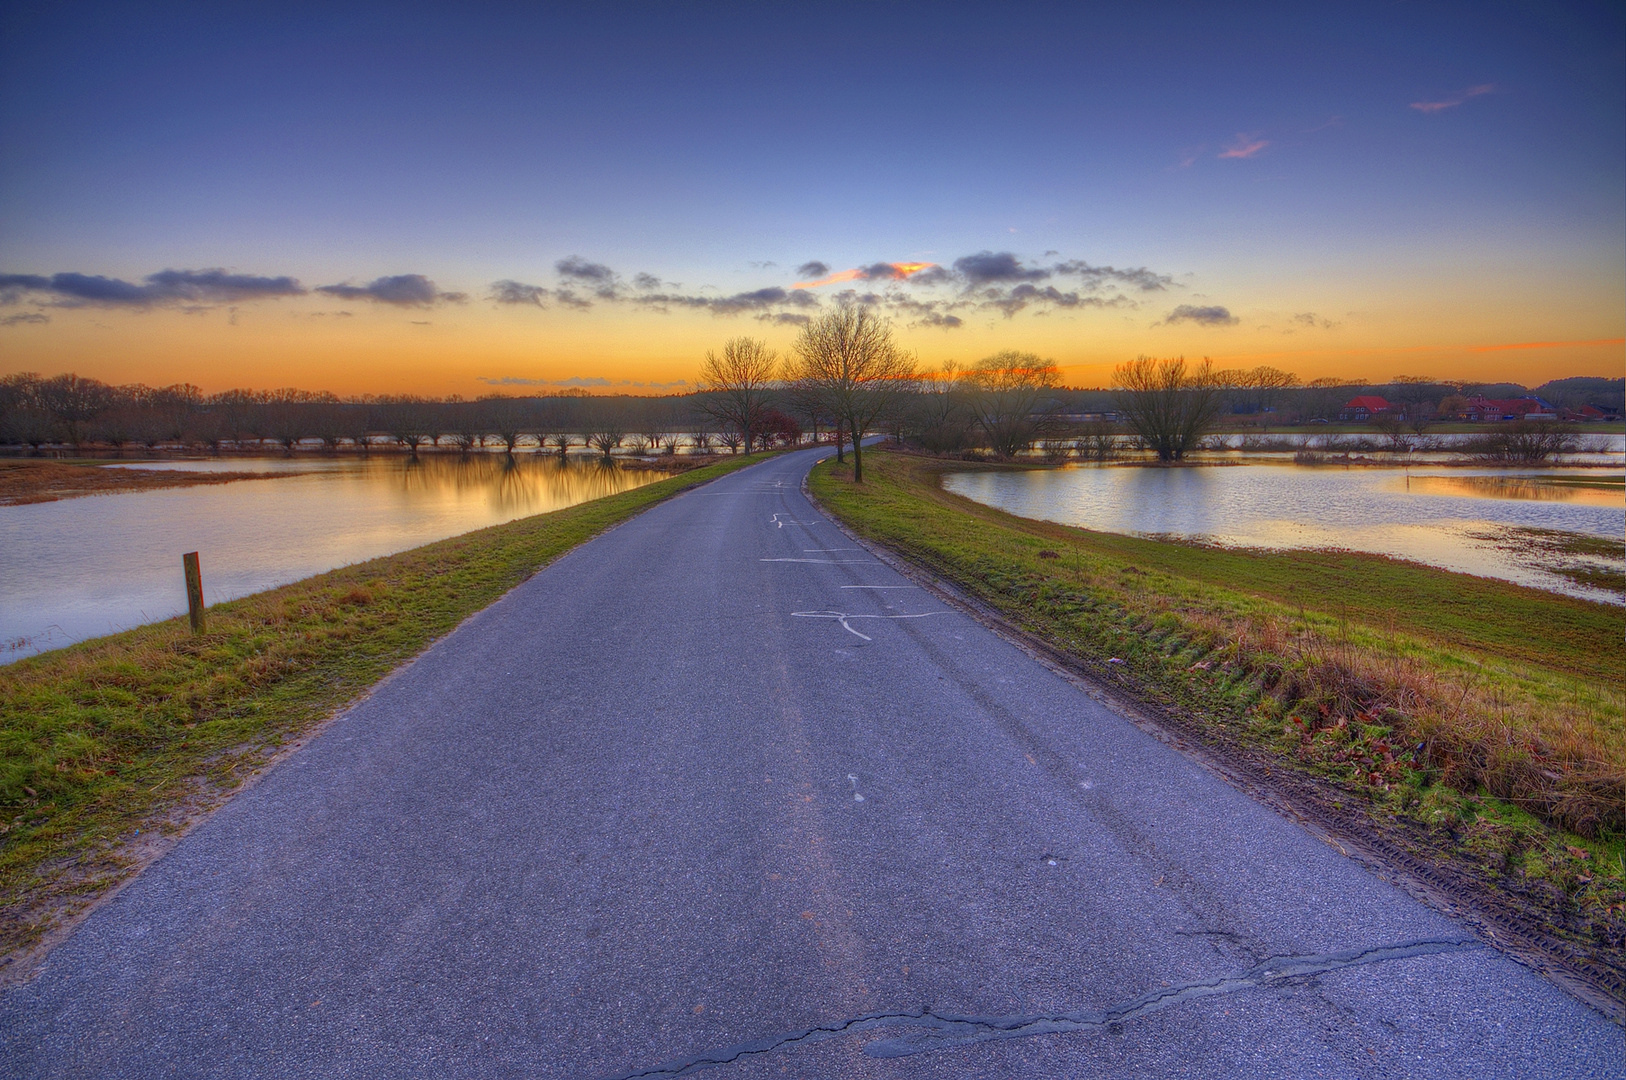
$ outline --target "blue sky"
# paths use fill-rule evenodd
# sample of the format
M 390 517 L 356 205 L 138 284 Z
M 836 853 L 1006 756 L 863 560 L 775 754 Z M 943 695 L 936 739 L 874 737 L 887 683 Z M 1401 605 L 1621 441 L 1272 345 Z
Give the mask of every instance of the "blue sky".
M 787 287 L 809 259 L 835 268 L 1010 252 L 1030 268 L 1066 260 L 1149 269 L 1177 283 L 1167 297 L 1129 297 L 1123 310 L 966 320 L 968 345 L 923 335 L 922 355 L 1008 342 L 1092 363 L 1086 338 L 1118 351 L 1160 351 L 1153 327 L 1179 305 L 1222 305 L 1236 316 L 1230 336 L 1181 340 L 1186 351 L 1269 352 L 1257 330 L 1308 312 L 1360 339 L 1321 341 L 1335 352 L 1417 347 L 1518 338 L 1591 341 L 1621 336 L 1626 232 L 1626 37 L 1618 5 L 1218 5 L 794 6 L 607 5 L 559 13 L 522 5 L 103 5 L 8 3 L 0 56 L 0 273 L 105 275 L 135 282 L 160 270 L 221 268 L 321 285 L 416 273 L 469 298 L 453 319 L 467 331 L 442 345 L 473 363 L 482 348 L 500 368 L 527 327 L 487 299 L 493 281 L 559 286 L 558 261 L 570 257 L 659 277 L 675 295 Z M 659 329 L 600 310 L 536 314 L 539 339 L 568 338 L 579 366 L 657 363 Z M 47 292 L 12 298 L 47 318 L 0 339 L 0 368 L 39 367 L 85 355 L 97 340 L 82 311 Z M 238 346 L 220 317 L 211 335 L 150 310 L 130 325 L 157 342 L 131 355 Z M 756 329 L 681 310 L 668 320 L 679 343 Z M 1595 348 L 1525 360 L 1594 366 L 1621 351 Z M 287 348 L 328 349 L 335 345 L 294 335 Z M 130 315 L 103 307 L 92 313 L 109 327 Z

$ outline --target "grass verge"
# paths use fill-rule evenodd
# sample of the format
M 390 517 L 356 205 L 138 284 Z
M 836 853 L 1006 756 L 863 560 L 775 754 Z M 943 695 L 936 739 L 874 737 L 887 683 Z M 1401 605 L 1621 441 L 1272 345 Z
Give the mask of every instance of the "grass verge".
M 727 460 L 659 482 L 551 513 L 530 517 L 348 567 L 210 608 L 207 634 L 193 637 L 182 617 L 72 646 L 0 668 L 0 953 L 8 967 L 126 878 L 277 755 L 435 640 L 567 551 L 618 523 L 690 487 L 763 459 L 758 455 Z
M 942 472 L 985 467 L 878 452 L 862 486 L 830 461 L 814 469 L 810 491 L 849 527 L 953 585 L 1109 684 L 1126 690 L 1211 746 L 1233 750 L 1269 770 L 1302 777 L 1329 807 L 1441 871 L 1443 879 L 1580 957 L 1593 984 L 1626 1001 L 1626 702 L 1621 609 L 1371 555 L 1345 552 L 1272 552 L 1226 549 L 1096 532 L 1016 517 L 942 491 Z

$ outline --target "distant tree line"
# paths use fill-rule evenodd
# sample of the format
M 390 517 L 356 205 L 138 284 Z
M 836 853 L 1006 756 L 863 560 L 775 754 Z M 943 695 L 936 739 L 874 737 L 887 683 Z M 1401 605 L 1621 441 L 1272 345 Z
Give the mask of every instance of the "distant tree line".
M 1535 395 L 1559 407 L 1593 406 L 1619 416 L 1626 392 L 1624 379 L 1571 378 L 1529 389 L 1511 384 L 1468 384 L 1402 376 L 1381 385 L 1322 379 L 1306 382 L 1278 369 L 1215 370 L 1211 363 L 1143 357 L 1117 367 L 1111 388 L 1063 388 L 1057 364 L 1031 353 L 1004 351 L 969 364 L 923 369 L 894 342 L 890 325 L 863 307 L 840 308 L 808 322 L 785 357 L 749 336 L 732 339 L 705 357 L 696 393 L 658 397 L 590 396 L 579 390 L 537 397 L 431 398 L 403 394 L 350 397 L 295 389 L 227 391 L 207 396 L 191 384 L 115 386 L 68 373 L 47 378 L 29 372 L 0 378 L 0 445 L 156 451 L 160 449 L 377 451 L 474 450 L 659 454 L 737 452 L 807 441 L 834 441 L 841 455 L 851 446 L 861 475 L 861 436 L 881 432 L 939 454 L 986 453 L 1003 458 L 1030 451 L 1107 459 L 1131 444 L 1167 460 L 1182 460 L 1221 422 L 1268 428 L 1332 419 L 1353 396 L 1380 395 L 1400 408 L 1372 425 L 1420 434 L 1465 395 L 1510 398 Z M 1503 453 L 1520 454 L 1523 442 L 1508 433 Z

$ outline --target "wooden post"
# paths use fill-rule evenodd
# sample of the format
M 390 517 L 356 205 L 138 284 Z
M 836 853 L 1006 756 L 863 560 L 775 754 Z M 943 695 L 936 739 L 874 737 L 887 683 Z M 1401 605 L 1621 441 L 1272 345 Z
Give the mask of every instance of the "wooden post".
M 191 629 L 194 634 L 202 634 L 205 630 L 205 615 L 201 576 L 197 551 L 183 554 L 183 562 L 188 600 Z

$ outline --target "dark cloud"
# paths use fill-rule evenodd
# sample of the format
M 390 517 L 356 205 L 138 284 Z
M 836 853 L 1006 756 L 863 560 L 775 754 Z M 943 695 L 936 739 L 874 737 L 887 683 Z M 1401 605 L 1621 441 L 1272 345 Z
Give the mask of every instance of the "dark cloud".
M 196 301 L 233 302 L 269 297 L 303 295 L 306 291 L 294 278 L 287 276 L 270 277 L 228 273 L 222 269 L 208 269 L 195 271 L 167 269 L 146 277 L 147 287 L 173 297 Z
M 958 316 L 934 312 L 927 314 L 918 320 L 918 325 L 948 329 L 954 329 L 962 326 L 963 322 Z
M 432 281 L 420 274 L 408 274 L 381 277 L 363 286 L 343 284 L 319 286 L 314 291 L 344 299 L 366 300 L 405 307 L 431 306 L 438 302 L 461 303 L 467 299 L 466 294 L 438 291 Z
M 590 300 L 577 296 L 571 289 L 560 289 L 555 291 L 553 295 L 555 300 L 560 303 L 579 310 L 589 308 L 593 305 Z
M 543 307 L 550 293 L 546 288 L 509 279 L 505 279 L 492 283 L 488 296 L 493 302 L 503 305 L 525 305 Z
M 1228 326 L 1237 324 L 1240 320 L 1233 316 L 1225 306 L 1205 306 L 1179 305 L 1165 317 L 1161 324 L 1166 325 L 1181 322 L 1191 322 L 1206 326 Z
M 959 258 L 953 264 L 953 270 L 973 286 L 991 283 L 1033 281 L 1043 280 L 1051 276 L 1051 271 L 1045 268 L 1025 267 L 1013 253 L 984 251 L 979 253 Z
M 819 298 L 807 292 L 787 290 L 779 287 L 769 287 L 722 297 L 661 293 L 635 295 L 624 299 L 653 310 L 663 311 L 673 307 L 708 310 L 719 316 L 731 316 L 750 313 L 771 318 L 777 309 L 787 308 L 807 310 L 819 307 Z
M 1294 314 L 1290 321 L 1303 326 L 1321 329 L 1331 329 L 1339 324 L 1310 312 Z
M 810 315 L 788 312 L 779 312 L 775 313 L 765 313 L 755 316 L 758 320 L 770 323 L 774 325 L 784 325 L 799 326 L 807 324 L 811 319 Z
M 762 289 L 741 293 L 711 301 L 708 305 L 714 314 L 727 315 L 750 311 L 758 311 L 784 304 L 798 302 L 791 299 L 795 296 L 806 296 L 805 292 L 791 293 L 780 287 L 770 287 Z M 812 298 L 816 306 L 817 300 Z
M 914 286 L 930 286 L 955 283 L 957 279 L 955 274 L 942 266 L 932 266 L 911 276 L 908 280 Z
M 50 287 L 50 278 L 39 275 L 13 274 L 0 274 L 0 305 L 13 305 L 21 302 L 26 293 L 48 291 Z
M 662 282 L 658 276 L 641 272 L 634 276 L 634 284 L 638 289 L 647 291 L 661 288 Z
M 1173 284 L 1172 276 L 1157 274 L 1144 267 L 1120 269 L 1110 266 L 1092 266 L 1083 260 L 1073 260 L 1055 264 L 1052 269 L 1056 274 L 1066 276 L 1078 276 L 1086 287 L 1093 290 L 1111 284 L 1133 287 L 1142 291 L 1163 291 Z
M 0 327 L 7 327 L 28 324 L 45 324 L 51 321 L 49 316 L 39 313 L 23 313 L 0 318 Z
M 904 280 L 910 276 L 890 263 L 880 262 L 859 269 L 859 278 L 865 280 Z
M 579 256 L 574 255 L 557 261 L 554 268 L 561 278 L 591 283 L 601 286 L 613 286 L 617 276 L 608 266 L 588 261 Z
M 1008 318 L 1029 306 L 1037 306 L 1047 310 L 1056 308 L 1067 309 L 1107 306 L 1110 302 L 1099 297 L 1082 296 L 1076 291 L 1064 292 L 1053 286 L 1040 287 L 1025 283 L 1004 292 L 997 290 L 985 290 L 979 306 L 1001 310 Z
M 0 302 L 16 304 L 24 293 L 43 293 L 54 297 L 56 306 L 107 306 L 144 307 L 169 304 L 199 304 L 302 295 L 307 291 L 294 278 L 234 274 L 218 268 L 198 270 L 168 269 L 146 276 L 140 284 L 106 276 L 67 272 L 47 276 L 22 274 L 0 275 Z
M 800 277 L 806 279 L 822 278 L 830 273 L 831 267 L 822 261 L 811 260 L 802 264 L 796 268 L 796 274 Z

